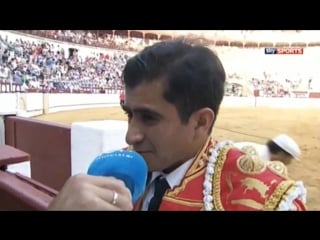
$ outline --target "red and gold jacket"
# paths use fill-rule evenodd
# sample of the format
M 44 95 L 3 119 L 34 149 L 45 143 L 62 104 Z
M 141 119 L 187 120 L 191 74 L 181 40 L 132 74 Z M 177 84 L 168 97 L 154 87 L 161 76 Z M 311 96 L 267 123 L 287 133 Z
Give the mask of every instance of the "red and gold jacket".
M 209 138 L 206 144 L 197 155 L 193 163 L 186 173 L 180 184 L 172 189 L 168 190 L 165 194 L 159 209 L 161 211 L 201 211 L 212 210 L 243 211 L 276 210 L 292 210 L 301 211 L 306 210 L 306 191 L 301 181 L 296 181 L 289 179 L 286 175 L 286 167 L 280 162 L 271 161 L 267 162 L 260 160 L 258 156 L 243 152 L 228 143 L 218 143 Z M 135 205 L 134 210 L 139 210 L 141 207 L 143 196 Z

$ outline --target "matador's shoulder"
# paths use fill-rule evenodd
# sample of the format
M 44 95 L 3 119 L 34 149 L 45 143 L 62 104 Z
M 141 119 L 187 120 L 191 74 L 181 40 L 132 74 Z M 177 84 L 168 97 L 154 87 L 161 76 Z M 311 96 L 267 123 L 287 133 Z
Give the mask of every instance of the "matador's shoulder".
M 212 183 L 213 189 L 212 194 L 214 205 L 217 210 L 306 210 L 306 189 L 301 181 L 294 181 L 288 177 L 287 168 L 282 162 L 274 161 L 264 161 L 260 159 L 258 155 L 251 151 L 242 151 L 234 146 L 230 143 L 226 144 L 221 143 L 213 149 L 211 160 L 214 164 L 214 174 L 212 174 Z

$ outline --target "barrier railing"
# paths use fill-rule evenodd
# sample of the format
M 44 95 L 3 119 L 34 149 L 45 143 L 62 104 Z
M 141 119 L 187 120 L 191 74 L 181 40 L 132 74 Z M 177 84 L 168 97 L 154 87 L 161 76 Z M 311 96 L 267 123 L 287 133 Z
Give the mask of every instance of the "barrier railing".
M 47 210 L 50 203 L 57 193 L 57 191 L 35 180 L 17 173 L 8 172 L 6 168 L 12 164 L 30 160 L 30 155 L 27 153 L 11 146 L 5 145 L 0 145 L 0 150 L 0 210 Z
M 7 81 L 4 81 L 0 80 L 0 93 L 10 93 L 21 92 L 25 92 L 36 93 L 34 92 L 43 93 L 92 93 L 99 94 L 97 93 L 104 94 L 114 94 L 119 92 L 120 91 L 125 89 L 123 88 L 109 88 L 89 87 L 84 87 L 79 90 L 68 90 L 52 89 L 52 90 L 41 88 L 32 88 L 24 89 L 22 84 L 15 83 L 11 83 Z
M 0 93 L 8 93 L 21 92 L 22 90 L 22 84 L 12 83 L 5 81 L 1 81 L 0 79 Z
M 26 152 L 30 154 L 31 158 L 31 178 L 56 190 L 60 190 L 60 189 L 71 174 L 71 152 L 70 127 L 62 124 L 58 124 L 34 119 L 13 116 L 5 117 L 5 143 Z

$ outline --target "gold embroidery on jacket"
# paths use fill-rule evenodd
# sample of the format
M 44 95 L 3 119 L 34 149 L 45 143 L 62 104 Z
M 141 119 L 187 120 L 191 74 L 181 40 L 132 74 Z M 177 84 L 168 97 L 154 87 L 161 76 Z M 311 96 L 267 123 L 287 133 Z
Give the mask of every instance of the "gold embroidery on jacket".
M 208 155 L 209 153 L 205 150 L 208 150 L 208 146 L 211 146 L 213 141 L 211 137 L 209 137 L 204 145 L 200 151 L 196 154 L 194 162 L 192 164 L 186 174 L 186 178 L 187 177 L 193 174 L 201 169 L 202 170 L 207 164 L 208 159 Z
M 193 207 L 203 207 L 203 203 L 201 199 L 200 203 L 199 201 L 193 201 L 186 199 L 187 200 L 182 199 L 174 198 L 168 196 L 164 196 L 163 200 L 166 200 L 167 202 L 171 202 L 175 204 L 184 206 Z
M 215 172 L 213 178 L 213 201 L 214 209 L 221 211 L 225 210 L 224 209 L 223 206 L 221 202 L 220 194 L 221 190 L 221 174 L 223 166 L 225 162 L 228 151 L 233 147 L 231 146 L 226 146 L 222 148 L 217 157 L 215 165 Z
M 180 184 L 175 187 L 171 190 L 166 192 L 164 199 L 175 203 L 180 204 L 187 206 L 193 206 L 197 207 L 202 206 L 203 208 L 203 201 L 201 198 L 200 202 L 191 202 L 195 200 L 190 199 L 186 199 L 178 198 L 177 196 L 182 192 L 183 192 L 189 182 L 205 174 L 206 168 L 205 168 L 207 164 L 209 152 L 207 151 L 212 144 L 212 139 L 213 138 L 209 137 L 205 144 L 195 157 L 195 160 L 187 171 L 185 175 Z
M 181 184 L 173 188 L 173 189 L 166 193 L 166 196 L 172 197 L 176 197 L 179 193 L 183 191 L 188 183 L 194 179 L 204 174 L 205 169 L 202 170 L 190 176 L 186 177 L 182 180 Z
M 288 179 L 288 172 L 287 168 L 282 162 L 278 161 L 268 161 L 267 166 L 270 170 L 276 174 L 281 176 L 286 179 Z
M 232 204 L 234 205 L 237 204 L 243 205 L 247 207 L 253 208 L 258 210 L 262 210 L 264 206 L 260 203 L 252 199 L 239 199 L 235 200 L 232 200 L 231 203 Z
M 269 186 L 268 186 L 261 181 L 257 179 L 249 177 L 243 178 L 245 179 L 240 180 L 241 184 L 245 187 L 244 193 L 245 193 L 249 190 L 255 190 L 259 193 L 262 198 L 264 198 L 266 197 L 266 193 L 269 189 Z
M 226 174 L 226 182 L 229 189 L 229 192 L 227 196 L 227 202 L 228 200 L 228 199 L 232 193 L 233 191 L 233 186 L 231 176 L 232 178 L 232 174 L 233 173 L 229 172 Z
M 258 156 L 258 153 L 256 149 L 251 145 L 245 145 L 247 146 L 243 146 L 240 150 L 244 152 L 245 153 L 250 154 L 248 155 L 253 155 Z
M 239 157 L 239 158 L 237 161 L 237 166 L 240 171 L 246 174 L 257 174 L 261 173 L 265 170 L 267 165 L 265 161 L 261 160 L 258 156 L 252 155 L 250 155 L 246 153 L 246 154 L 243 155 Z
M 277 209 L 280 202 L 289 189 L 293 186 L 295 182 L 290 180 L 285 180 L 287 181 L 282 181 L 276 188 L 269 198 L 267 199 L 265 203 L 264 210 L 275 210 Z

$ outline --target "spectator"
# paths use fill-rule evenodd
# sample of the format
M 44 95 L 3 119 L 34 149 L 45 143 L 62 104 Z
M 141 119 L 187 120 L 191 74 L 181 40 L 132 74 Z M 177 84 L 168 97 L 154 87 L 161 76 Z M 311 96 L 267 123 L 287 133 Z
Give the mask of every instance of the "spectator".
M 120 103 L 121 107 L 124 105 L 125 101 L 125 94 L 123 90 L 120 92 Z

